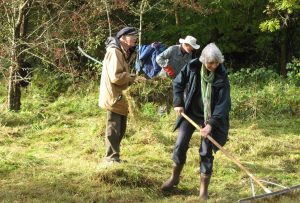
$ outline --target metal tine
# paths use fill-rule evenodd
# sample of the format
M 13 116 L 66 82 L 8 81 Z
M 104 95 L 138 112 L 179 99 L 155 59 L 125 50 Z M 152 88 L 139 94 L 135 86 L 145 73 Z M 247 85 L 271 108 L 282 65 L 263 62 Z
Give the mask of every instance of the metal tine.
M 277 184 L 272 182 L 261 179 L 258 181 L 262 182 L 272 185 L 273 185 L 286 189 L 288 189 L 288 187 Z
M 251 186 L 251 191 L 252 189 L 253 198 L 255 195 L 255 190 L 253 182 L 251 177 L 249 177 Z

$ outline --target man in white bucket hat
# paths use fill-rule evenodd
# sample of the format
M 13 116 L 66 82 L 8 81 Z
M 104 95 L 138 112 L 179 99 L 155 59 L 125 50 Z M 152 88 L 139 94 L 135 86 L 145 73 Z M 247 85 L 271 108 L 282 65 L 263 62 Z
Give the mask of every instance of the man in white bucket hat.
M 197 39 L 192 36 L 188 35 L 184 39 L 180 38 L 179 40 L 180 44 L 171 46 L 163 52 L 156 57 L 156 61 L 158 65 L 162 67 L 162 69 L 160 73 L 159 74 L 160 77 L 165 77 L 167 76 L 173 79 L 179 74 L 182 68 L 192 60 L 192 54 L 193 50 L 199 49 L 200 45 L 197 44 Z M 163 115 L 169 110 L 168 105 L 164 105 L 166 106 L 160 106 L 159 111 L 159 115 L 161 116 Z
M 181 44 L 188 44 L 192 46 L 194 50 L 195 49 L 199 49 L 200 47 L 201 46 L 197 44 L 197 42 L 196 38 L 195 38 L 192 36 L 187 35 L 185 39 L 180 38 L 179 41 Z
M 191 61 L 192 57 L 192 51 L 200 48 L 200 45 L 197 44 L 197 40 L 193 36 L 187 35 L 185 39 L 179 38 L 180 45 L 175 45 L 171 46 L 159 55 L 157 56 L 156 61 L 158 65 L 162 67 L 166 74 L 171 78 L 175 78 L 180 71 L 184 66 L 185 65 Z

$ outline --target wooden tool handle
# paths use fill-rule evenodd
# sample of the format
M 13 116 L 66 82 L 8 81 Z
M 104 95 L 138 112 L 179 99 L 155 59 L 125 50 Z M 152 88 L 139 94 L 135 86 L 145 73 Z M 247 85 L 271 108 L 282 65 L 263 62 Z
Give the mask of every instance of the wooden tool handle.
M 207 139 L 208 139 L 218 148 L 231 160 L 237 164 L 247 175 L 251 178 L 267 193 L 272 193 L 272 191 L 262 185 L 262 183 L 247 169 L 241 164 L 239 160 L 238 160 L 234 157 L 225 149 L 216 141 L 210 136 L 208 134 Z M 182 116 L 188 121 L 197 129 L 200 131 L 201 129 L 201 127 L 197 124 L 190 118 L 184 113 L 181 113 Z

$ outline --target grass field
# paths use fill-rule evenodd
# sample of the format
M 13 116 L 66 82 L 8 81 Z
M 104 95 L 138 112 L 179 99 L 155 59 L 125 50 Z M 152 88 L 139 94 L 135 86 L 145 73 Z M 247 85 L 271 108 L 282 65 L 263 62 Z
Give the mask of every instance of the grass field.
M 122 142 L 121 153 L 123 159 L 128 162 L 106 169 L 96 169 L 105 151 L 104 139 L 106 112 L 97 108 L 97 87 L 92 94 L 84 91 L 62 95 L 54 102 L 48 102 L 37 94 L 33 94 L 28 91 L 23 91 L 22 111 L 18 113 L 5 112 L 1 106 L 0 120 L 0 202 L 7 202 L 176 202 L 199 202 L 198 196 L 199 182 L 198 166 L 199 158 L 198 154 L 199 134 L 195 133 L 192 138 L 188 155 L 187 164 L 183 170 L 181 182 L 178 187 L 171 193 L 164 194 L 159 191 L 160 185 L 170 176 L 172 165 L 171 156 L 177 133 L 172 131 L 176 115 L 172 112 L 163 118 L 156 115 L 157 110 L 156 106 L 150 103 L 145 105 L 137 116 L 130 115 L 126 135 Z M 267 120 L 245 121 L 232 119 L 229 140 L 225 147 L 230 153 L 236 157 L 252 172 L 258 177 L 270 181 L 286 186 L 300 185 L 300 118 L 295 116 Z M 235 202 L 242 198 L 252 196 L 249 179 L 234 163 L 219 152 L 215 155 L 214 171 L 209 190 L 210 198 L 207 202 Z M 290 199 L 281 201 L 292 202 L 300 202 L 299 192 Z M 256 185 L 256 193 L 261 194 L 265 193 Z M 5 95 L 0 93 L 2 104 Z M 273 191 L 280 188 L 268 187 Z

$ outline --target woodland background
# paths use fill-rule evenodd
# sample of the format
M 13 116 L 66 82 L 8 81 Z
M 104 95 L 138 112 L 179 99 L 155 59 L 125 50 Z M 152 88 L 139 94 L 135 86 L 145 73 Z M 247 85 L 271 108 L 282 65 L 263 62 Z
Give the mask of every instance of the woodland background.
M 203 47 L 213 41 L 219 46 L 225 57 L 225 65 L 228 71 L 231 85 L 232 109 L 230 113 L 231 123 L 228 142 L 224 147 L 259 177 L 287 186 L 299 185 L 300 181 L 300 93 L 299 89 L 300 83 L 300 0 L 211 0 L 139 0 L 89 0 L 0 0 L 0 201 L 7 202 L 198 202 L 199 175 L 197 171 L 199 158 L 198 156 L 199 136 L 196 132 L 191 142 L 187 163 L 184 169 L 181 183 L 177 189 L 168 195 L 160 193 L 159 188 L 163 180 L 167 179 L 171 172 L 171 156 L 177 133 L 172 131 L 176 117 L 172 110 L 163 117 L 157 115 L 158 107 L 162 104 L 172 105 L 171 83 L 170 79 L 145 80 L 141 79 L 130 87 L 127 93 L 131 106 L 127 132 L 122 143 L 122 157 L 129 162 L 100 172 L 96 169 L 104 153 L 104 143 L 106 112 L 97 107 L 98 91 L 102 65 L 89 60 L 78 51 L 78 46 L 101 62 L 105 53 L 105 40 L 125 26 L 134 26 L 140 29 L 140 44 L 148 44 L 158 41 L 168 46 L 178 43 L 178 39 L 190 35 L 196 37 L 201 47 L 194 55 L 199 56 Z M 218 152 L 215 157 L 215 169 L 210 188 L 210 202 L 232 202 L 251 195 L 249 179 L 243 172 L 222 154 Z M 278 199 L 274 202 L 299 202 L 300 196 L 297 192 L 291 199 Z M 256 187 L 257 193 L 264 192 Z M 271 186 L 272 191 L 279 189 Z
M 89 1 L 79 0 L 71 1 L 61 0 L 48 1 L 28 0 L 1 0 L 0 13 L 1 30 L 0 35 L 0 55 L 2 76 L 8 87 L 8 108 L 14 110 L 20 109 L 20 80 L 29 78 L 37 71 L 48 71 L 59 77 L 75 80 L 80 78 L 97 80 L 102 68 L 96 65 L 80 54 L 77 47 L 82 47 L 86 52 L 100 60 L 103 58 L 105 51 L 104 42 L 109 35 L 114 35 L 122 26 L 134 26 L 140 28 L 140 44 L 147 44 L 158 41 L 166 45 L 172 45 L 178 43 L 178 39 L 189 34 L 195 36 L 202 47 L 211 42 L 217 43 L 224 54 L 226 60 L 225 64 L 229 71 L 237 71 L 243 68 L 255 69 L 261 66 L 285 76 L 288 74 L 289 63 L 298 65 L 300 56 L 299 21 L 300 9 L 298 0 L 258 0 L 248 1 L 242 0 L 206 1 L 186 0 L 180 1 L 176 0 L 170 1 L 161 0 L 157 1 L 144 0 L 136 1 L 107 0 Z M 195 55 L 200 55 L 201 48 Z

